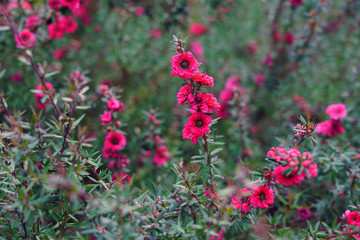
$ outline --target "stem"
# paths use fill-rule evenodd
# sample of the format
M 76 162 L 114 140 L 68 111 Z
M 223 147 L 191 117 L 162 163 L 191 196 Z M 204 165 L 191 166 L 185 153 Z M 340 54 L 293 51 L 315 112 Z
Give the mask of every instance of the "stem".
M 24 234 L 23 239 L 29 238 L 28 237 L 26 227 L 25 223 L 24 223 L 23 219 L 20 215 L 17 209 L 15 209 L 15 211 L 18 216 L 21 220 L 21 224 L 23 228 L 25 236 Z
M 212 183 L 212 178 L 213 176 L 211 166 L 210 152 L 209 151 L 208 143 L 206 135 L 204 135 L 203 138 L 206 150 L 207 156 L 207 164 L 209 167 L 210 179 Z

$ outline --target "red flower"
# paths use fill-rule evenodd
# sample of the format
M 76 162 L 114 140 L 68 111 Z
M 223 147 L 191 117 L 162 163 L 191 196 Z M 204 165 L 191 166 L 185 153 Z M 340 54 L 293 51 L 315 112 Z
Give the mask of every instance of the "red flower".
M 360 214 L 356 211 L 351 212 L 350 210 L 346 210 L 345 214 L 344 212 L 344 217 L 348 218 L 347 219 L 347 221 L 349 225 L 353 225 L 357 227 L 358 229 L 360 226 Z
M 218 110 L 220 109 L 220 105 L 217 101 L 217 100 L 212 94 L 204 93 L 197 93 L 195 99 L 191 104 L 191 107 L 190 112 L 193 113 L 197 112 L 208 113 L 206 112 L 212 113 L 214 107 L 217 111 Z
M 338 104 L 334 104 L 330 105 L 326 108 L 326 112 L 332 120 L 337 120 L 345 118 L 347 115 L 347 110 L 345 105 L 340 103 Z
M 206 74 L 207 73 L 202 73 L 198 72 L 194 74 L 192 78 L 192 81 L 197 82 L 202 85 L 207 85 L 211 87 L 213 87 L 214 83 L 214 79 Z
M 114 152 L 123 148 L 126 144 L 126 138 L 123 134 L 116 132 L 109 132 L 105 138 L 104 148 L 107 149 L 109 149 Z
M 197 138 L 203 136 L 210 131 L 210 127 L 209 126 L 212 122 L 211 117 L 205 114 L 204 114 L 197 112 L 195 113 L 194 113 L 189 117 L 188 122 L 184 127 L 183 131 L 183 139 L 187 139 L 192 141 L 195 144 L 197 144 L 198 140 Z
M 193 23 L 191 24 L 190 24 L 189 28 L 190 34 L 195 35 L 201 35 L 207 31 L 206 25 L 205 27 L 203 24 L 199 23 Z
M 162 33 L 160 29 L 156 28 L 152 29 L 151 29 L 149 33 L 151 37 L 153 37 L 159 40 L 161 39 L 162 35 Z
M 70 34 L 74 33 L 77 29 L 78 28 L 78 24 L 76 22 L 73 17 L 69 16 L 62 16 L 59 18 L 59 22 L 61 22 L 63 24 L 64 30 L 66 33 Z
M 302 220 L 306 220 L 310 218 L 311 216 L 311 214 L 308 208 L 304 207 L 301 207 L 297 210 L 296 215 Z
M 291 45 L 293 44 L 295 39 L 294 35 L 293 35 L 290 33 L 286 33 L 284 36 L 284 40 L 287 44 Z
M 29 16 L 25 25 L 26 28 L 33 28 L 37 26 L 41 25 L 42 21 L 42 19 L 36 14 L 32 14 L 34 15 Z
M 182 105 L 187 101 L 189 103 L 193 102 L 194 100 L 193 94 L 192 94 L 194 89 L 193 88 L 191 83 L 190 82 L 188 83 L 182 87 L 180 89 L 177 95 L 177 100 L 180 105 Z
M 345 132 L 345 129 L 343 128 L 343 124 L 341 121 L 333 120 L 326 120 L 328 121 L 324 121 L 317 124 L 317 128 L 318 128 L 315 132 L 319 134 L 322 134 L 327 135 L 331 137 L 334 137 Z
M 63 23 L 57 21 L 53 24 L 49 24 L 47 27 L 48 32 L 49 36 L 50 39 L 57 38 L 59 39 L 63 37 L 65 29 Z
M 152 160 L 154 164 L 164 165 L 170 158 L 168 150 L 164 145 L 161 146 L 155 149 L 155 155 Z
M 171 61 L 172 63 L 172 67 L 171 65 L 172 71 L 172 75 L 175 76 L 179 76 L 184 79 L 186 79 L 191 78 L 198 69 L 199 64 L 193 56 L 191 52 L 186 52 L 184 53 L 178 53 L 177 55 L 173 56 Z
M 296 7 L 301 6 L 303 4 L 303 0 L 290 0 L 290 2 L 291 6 Z
M 294 169 L 289 175 L 285 175 L 283 172 L 291 167 L 289 166 L 276 166 L 274 170 L 273 174 L 275 177 L 276 181 L 280 184 L 284 184 L 284 186 L 290 186 L 294 184 L 299 184 L 302 180 L 305 177 L 302 175 L 296 173 L 298 172 Z
M 108 108 L 112 111 L 122 111 L 123 109 L 123 102 L 122 104 L 119 100 L 115 99 L 112 99 L 108 101 L 107 104 Z
M 80 0 L 60 0 L 61 5 L 65 7 L 67 7 L 72 10 L 77 9 L 80 5 Z
M 265 186 L 263 186 L 253 185 L 253 193 L 251 197 L 251 203 L 254 207 L 258 207 L 262 209 L 269 208 L 269 206 L 273 204 L 274 202 L 274 195 L 273 190 L 271 187 L 269 188 Z
M 51 9 L 58 10 L 61 8 L 60 0 L 49 0 L 48 4 Z
M 101 124 L 104 125 L 112 121 L 112 113 L 108 111 L 104 111 L 104 112 L 101 116 Z
M 240 193 L 238 193 L 231 199 L 232 203 L 232 207 L 233 205 L 234 209 L 237 209 L 242 208 L 240 209 L 244 212 L 247 212 L 251 210 L 250 199 L 250 197 L 251 193 L 250 188 L 243 188 Z
M 26 49 L 30 48 L 35 46 L 36 42 L 36 37 L 34 33 L 30 32 L 30 30 L 26 29 L 24 29 L 19 33 L 19 37 L 16 33 L 15 35 L 16 45 L 17 48 Z

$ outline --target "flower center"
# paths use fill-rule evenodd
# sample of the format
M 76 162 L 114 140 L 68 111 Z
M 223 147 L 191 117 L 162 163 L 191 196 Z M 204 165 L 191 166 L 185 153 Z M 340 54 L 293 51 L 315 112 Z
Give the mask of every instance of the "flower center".
M 203 125 L 203 121 L 200 119 L 196 121 L 195 125 L 198 127 L 202 127 Z
M 190 65 L 190 63 L 188 61 L 184 60 L 180 63 L 181 68 L 186 69 L 188 69 Z
M 259 197 L 261 201 L 263 201 L 267 198 L 266 197 L 265 193 L 261 193 L 260 195 L 259 193 Z
M 241 203 L 247 203 L 248 202 L 248 198 L 246 197 L 242 197 L 240 200 Z
M 112 138 L 111 141 L 111 142 L 113 145 L 117 145 L 119 142 L 120 141 L 116 138 Z

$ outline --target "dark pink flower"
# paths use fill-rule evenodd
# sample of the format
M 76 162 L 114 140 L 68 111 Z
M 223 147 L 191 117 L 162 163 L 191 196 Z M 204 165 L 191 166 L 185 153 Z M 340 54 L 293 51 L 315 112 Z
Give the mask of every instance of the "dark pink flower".
M 73 17 L 69 16 L 61 16 L 59 19 L 59 23 L 60 21 L 63 26 L 66 33 L 70 34 L 74 33 L 77 29 L 78 28 L 78 24 L 76 22 Z
M 203 24 L 199 23 L 193 23 L 191 24 L 190 24 L 189 28 L 190 34 L 195 35 L 201 35 L 207 31 L 206 25 L 205 27 Z
M 20 82 L 24 79 L 22 79 L 22 75 L 21 72 L 18 72 L 14 73 L 11 77 L 12 81 L 16 82 Z
M 112 98 L 114 99 L 109 100 L 107 103 L 108 108 L 112 111 L 122 111 L 123 109 L 123 102 L 122 104 L 119 100 Z
M 333 120 L 326 120 L 328 121 L 324 121 L 317 124 L 317 129 L 315 132 L 319 134 L 322 134 L 327 135 L 331 137 L 334 137 L 345 132 L 345 129 L 343 128 L 343 124 L 341 121 Z
M 206 85 L 212 87 L 214 86 L 214 79 L 210 76 L 209 76 L 205 73 L 198 72 L 194 74 L 191 80 L 198 83 L 202 85 Z
M 305 221 L 306 220 L 310 218 L 311 218 L 311 214 L 309 209 L 305 207 L 301 207 L 297 210 L 296 214 L 300 219 Z
M 101 116 L 101 124 L 104 125 L 112 121 L 112 112 L 110 111 L 104 111 L 104 112 Z
M 196 41 L 192 41 L 190 45 L 191 52 L 193 52 L 195 56 L 200 58 L 203 57 L 204 48 L 203 48 L 202 44 L 198 41 L 194 40 Z
M 262 86 L 265 82 L 265 76 L 262 74 L 260 73 L 254 76 L 254 83 L 259 86 Z
M 358 229 L 360 226 L 360 216 L 359 212 L 355 211 L 351 212 L 350 210 L 346 210 L 344 214 L 344 217 L 347 218 L 347 221 L 349 225 L 353 225 L 357 227 Z
M 295 169 L 291 171 L 288 175 L 284 173 L 285 170 L 290 169 L 290 167 L 289 165 L 284 167 L 280 165 L 275 167 L 273 174 L 275 178 L 275 179 L 279 184 L 283 184 L 284 186 L 288 187 L 294 184 L 299 184 L 302 180 L 305 177 L 302 175 L 297 173 L 297 172 Z
M 53 58 L 59 60 L 65 57 L 67 52 L 67 49 L 64 47 L 60 47 L 62 48 L 56 49 L 54 50 L 53 54 Z
M 159 146 L 161 147 L 156 148 L 155 153 L 155 155 L 152 160 L 154 164 L 164 165 L 170 158 L 168 150 L 164 145 Z
M 287 44 L 292 45 L 294 43 L 295 39 L 294 35 L 288 32 L 288 34 L 287 32 L 284 36 L 284 40 Z
M 126 138 L 123 134 L 116 132 L 109 132 L 105 138 L 104 148 L 106 149 L 110 149 L 111 151 L 116 152 L 117 150 L 121 150 L 126 144 Z
M 116 173 L 112 175 L 112 181 L 115 181 L 116 180 L 122 184 L 123 184 L 127 183 L 131 181 L 131 179 L 130 175 L 124 172 L 118 172 L 120 173 Z
M 240 209 L 244 212 L 247 212 L 251 210 L 250 199 L 251 192 L 250 188 L 243 188 L 240 193 L 238 193 L 231 199 L 233 208 L 237 209 L 242 208 Z
M 252 186 L 253 190 L 253 194 L 251 196 L 251 203 L 254 207 L 258 207 L 262 209 L 269 208 L 270 205 L 274 204 L 274 195 L 273 190 L 271 187 L 269 188 L 265 186 L 259 186 L 255 184 L 255 185 Z
M 63 23 L 57 21 L 53 24 L 49 24 L 47 27 L 48 32 L 49 36 L 50 39 L 57 38 L 59 39 L 63 37 L 65 29 Z
M 50 101 L 51 100 L 47 99 L 45 104 L 41 102 L 41 100 L 47 93 L 46 89 L 51 90 L 53 89 L 53 85 L 51 83 L 47 82 L 46 81 L 45 86 L 42 83 L 37 86 L 36 90 L 39 90 L 43 92 L 41 93 L 35 93 L 35 99 L 37 103 L 37 107 L 41 109 L 45 109 L 46 106 L 44 105 Z M 46 88 L 45 87 L 46 85 Z
M 301 6 L 303 4 L 303 0 L 290 0 L 290 2 L 291 6 L 296 7 Z
M 38 26 L 41 25 L 42 21 L 42 19 L 36 14 L 31 14 L 33 15 L 29 16 L 26 22 L 25 27 L 28 28 L 33 28 Z
M 211 117 L 205 114 L 204 114 L 198 112 L 191 114 L 193 115 L 189 117 L 188 122 L 184 127 L 183 132 L 182 130 L 183 135 L 183 139 L 187 139 L 192 141 L 196 145 L 198 141 L 197 137 L 198 138 L 203 136 L 210 131 L 210 127 L 209 126 L 212 122 Z
M 80 0 L 60 0 L 61 5 L 65 7 L 67 7 L 71 10 L 77 9 L 80 5 Z
M 153 28 L 155 29 L 151 29 L 149 33 L 151 37 L 153 37 L 159 40 L 161 39 L 162 35 L 162 33 L 160 29 L 158 28 Z
M 187 52 L 183 53 L 178 53 L 177 55 L 173 56 L 171 60 L 172 64 L 171 69 L 172 67 L 172 75 L 175 76 L 179 76 L 184 79 L 186 79 L 191 78 L 198 69 L 199 64 L 193 56 L 191 52 Z
M 346 117 L 347 115 L 347 110 L 345 105 L 340 103 L 338 104 L 334 104 L 330 105 L 326 108 L 326 112 L 329 116 L 331 119 L 336 120 L 342 119 Z
M 145 8 L 141 6 L 137 6 L 134 11 L 135 15 L 138 16 L 143 16 L 145 13 Z
M 58 10 L 62 7 L 61 6 L 60 0 L 49 0 L 48 4 L 51 9 Z
M 19 37 L 16 33 L 15 35 L 16 45 L 17 48 L 26 49 L 34 47 L 36 43 L 36 38 L 35 34 L 31 32 L 31 31 L 27 29 L 23 29 L 19 34 Z
M 182 105 L 186 102 L 190 103 L 194 101 L 193 90 L 194 90 L 192 85 L 190 82 L 188 83 L 179 89 L 179 92 L 177 94 L 177 100 L 180 105 Z

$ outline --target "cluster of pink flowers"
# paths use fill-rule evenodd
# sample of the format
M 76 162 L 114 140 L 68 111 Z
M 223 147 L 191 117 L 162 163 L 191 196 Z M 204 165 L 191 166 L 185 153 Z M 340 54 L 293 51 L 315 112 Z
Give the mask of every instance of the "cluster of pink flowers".
M 240 111 L 240 115 L 243 117 L 249 114 L 249 109 L 247 103 L 249 99 L 246 95 L 246 91 L 245 88 L 240 87 L 241 76 L 240 75 L 236 75 L 234 76 L 230 76 L 227 80 L 224 88 L 220 93 L 219 98 L 221 106 L 219 110 L 217 113 L 220 117 L 225 118 L 229 116 L 229 109 L 231 105 L 231 101 L 236 97 L 237 101 L 241 102 L 240 103 L 239 106 L 241 108 Z
M 298 184 L 306 177 L 312 178 L 317 176 L 318 168 L 316 163 L 313 163 L 313 158 L 310 152 L 306 152 L 301 155 L 300 151 L 294 148 L 287 149 L 278 147 L 274 148 L 273 146 L 269 152 L 268 150 L 267 156 L 277 162 L 279 165 L 275 167 L 273 174 L 278 184 L 282 184 L 287 187 L 294 184 Z
M 343 123 L 339 120 L 347 117 L 347 110 L 345 105 L 340 103 L 338 104 L 333 104 L 328 106 L 325 112 L 329 115 L 330 119 L 319 123 L 318 125 L 317 123 L 317 128 L 316 133 L 321 134 L 328 135 L 326 136 L 334 137 L 345 132 L 345 130 L 343 127 Z
M 213 87 L 214 83 L 214 79 L 205 73 L 198 72 L 198 68 L 199 64 L 193 56 L 191 52 L 184 52 L 180 46 L 177 55 L 172 57 L 172 76 L 179 76 L 188 81 L 183 87 L 181 87 L 177 95 L 177 100 L 180 105 L 186 104 L 189 105 L 192 115 L 188 118 L 188 122 L 182 131 L 184 140 L 185 139 L 191 140 L 194 144 L 198 144 L 198 138 L 202 137 L 210 131 L 210 125 L 212 122 L 212 118 L 207 114 L 213 113 L 213 109 L 219 110 L 220 106 L 215 97 L 211 94 L 204 92 L 199 92 L 203 86 Z
M 344 216 L 347 220 L 347 225 L 344 226 L 343 231 L 345 231 L 345 230 L 350 233 L 355 232 L 348 226 L 353 226 L 357 228 L 360 228 L 360 215 L 358 211 L 354 211 L 346 210 L 344 214 Z M 360 239 L 360 234 L 356 233 L 358 234 L 354 234 L 351 236 L 357 239 Z
M 123 103 L 118 100 L 115 95 L 110 90 L 110 85 L 105 85 L 108 87 L 102 91 L 99 91 L 99 93 L 104 95 L 103 101 L 106 102 L 107 108 L 101 116 L 101 125 L 108 125 L 106 129 L 108 133 L 105 138 L 104 145 L 102 152 L 103 158 L 108 161 L 108 167 L 114 171 L 121 170 L 125 169 L 130 163 L 129 159 L 126 155 L 118 153 L 126 146 L 127 140 L 123 132 L 118 129 L 121 125 L 121 121 L 115 121 L 117 112 L 122 111 L 123 109 Z M 129 181 L 130 177 L 127 173 L 123 172 L 117 172 L 113 174 L 113 181 L 117 180 L 122 183 Z M 83 77 L 76 71 L 71 74 L 71 78 L 75 80 Z
M 153 156 L 152 159 L 153 163 L 159 165 L 163 166 L 170 158 L 169 152 L 167 147 L 166 147 L 162 138 L 159 135 L 153 134 L 151 134 L 147 137 L 155 142 L 153 144 L 155 149 L 154 154 L 149 150 L 145 152 L 145 157 L 148 157 Z M 150 126 L 149 128 L 152 129 L 154 133 L 158 131 L 158 127 L 160 124 L 160 120 L 157 119 L 155 115 L 155 111 L 152 109 L 150 112 L 149 120 Z
M 243 212 L 247 212 L 251 210 L 253 206 L 254 207 L 257 207 L 261 209 L 264 209 L 269 208 L 270 205 L 274 204 L 274 193 L 272 188 L 268 186 L 264 185 L 262 186 L 255 184 L 254 183 L 251 187 L 241 189 L 238 193 L 236 193 L 234 197 L 231 199 L 233 208 L 237 209 L 241 209 Z
M 81 18 L 89 23 L 89 20 L 84 19 L 89 19 L 88 12 L 88 6 L 89 0 L 49 0 L 48 4 L 50 8 L 55 12 L 53 22 L 47 25 L 47 29 L 48 33 L 50 39 L 57 38 L 62 38 L 66 32 L 68 34 L 72 34 L 78 29 L 78 24 L 75 20 L 75 17 Z M 25 25 L 25 28 L 17 34 L 14 35 L 16 42 L 16 47 L 23 49 L 33 48 L 36 44 L 36 36 L 33 32 L 43 23 L 43 19 L 36 14 L 32 12 L 32 8 L 31 4 L 27 1 L 21 1 L 20 4 L 16 1 L 12 1 L 7 5 L 7 9 L 11 10 L 20 7 L 24 9 L 26 14 L 28 14 Z M 73 16 L 63 16 L 59 10 L 62 8 L 68 8 L 71 12 Z M 56 52 L 56 58 L 59 59 L 60 57 L 60 52 Z

